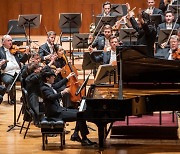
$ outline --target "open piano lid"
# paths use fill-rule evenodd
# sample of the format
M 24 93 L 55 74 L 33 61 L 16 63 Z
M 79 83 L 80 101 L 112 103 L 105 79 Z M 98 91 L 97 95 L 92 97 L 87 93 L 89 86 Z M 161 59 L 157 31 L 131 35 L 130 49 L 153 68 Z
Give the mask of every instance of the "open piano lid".
M 120 58 L 119 54 L 121 51 L 122 55 L 122 78 L 123 82 L 160 82 L 175 83 L 180 82 L 180 61 L 176 60 L 171 60 L 161 59 L 153 57 L 148 56 L 146 50 L 146 46 L 118 46 L 117 48 L 118 74 L 119 77 L 119 69 L 120 64 L 119 60 Z

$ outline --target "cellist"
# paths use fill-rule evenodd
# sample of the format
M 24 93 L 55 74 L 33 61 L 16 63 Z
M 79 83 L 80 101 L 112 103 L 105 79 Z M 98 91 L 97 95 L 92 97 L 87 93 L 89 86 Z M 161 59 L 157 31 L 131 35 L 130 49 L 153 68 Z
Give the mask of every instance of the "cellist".
M 53 83 L 57 83 L 68 76 L 70 73 L 66 68 L 67 63 L 68 63 L 66 59 L 65 58 L 65 52 L 62 46 L 58 45 L 57 48 L 56 53 L 54 53 L 49 64 L 48 64 L 50 67 L 55 69 L 55 73 L 56 75 L 55 82 Z M 62 100 L 64 108 L 65 107 L 70 108 L 74 107 L 74 102 L 73 104 L 70 98 L 70 93 L 65 93 L 67 94 L 63 95 Z M 64 83 L 61 87 L 61 88 L 58 89 L 58 93 L 59 92 L 63 90 L 67 87 L 67 82 L 69 81 L 65 82 Z

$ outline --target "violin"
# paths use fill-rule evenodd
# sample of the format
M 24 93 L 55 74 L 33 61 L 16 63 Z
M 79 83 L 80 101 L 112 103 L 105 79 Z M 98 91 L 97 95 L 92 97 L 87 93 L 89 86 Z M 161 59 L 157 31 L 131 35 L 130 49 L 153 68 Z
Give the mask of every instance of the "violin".
M 180 48 L 178 49 L 174 52 L 172 54 L 172 58 L 175 60 L 180 60 Z
M 11 54 L 15 54 L 17 52 L 22 52 L 22 53 L 26 51 L 26 48 L 24 47 L 19 47 L 16 45 L 12 45 L 12 46 L 9 50 Z

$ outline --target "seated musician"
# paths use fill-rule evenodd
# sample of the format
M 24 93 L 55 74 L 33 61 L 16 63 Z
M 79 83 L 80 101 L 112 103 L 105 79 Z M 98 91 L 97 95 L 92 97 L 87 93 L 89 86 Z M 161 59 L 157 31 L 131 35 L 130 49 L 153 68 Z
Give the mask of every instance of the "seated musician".
M 52 56 L 56 49 L 56 44 L 53 43 L 55 43 L 56 33 L 54 31 L 51 31 L 47 32 L 47 42 L 39 47 L 39 54 L 41 58 L 41 60 L 46 62 L 46 64 L 49 63 L 50 60 Z
M 157 30 L 157 35 L 159 35 L 159 31 L 162 29 L 170 29 L 170 30 L 174 29 L 178 29 L 180 26 L 178 23 L 173 22 L 174 20 L 174 15 L 172 11 L 170 10 L 169 10 L 165 12 L 165 22 L 162 23 L 158 25 L 158 30 L 157 28 L 158 32 Z M 167 43 L 165 42 L 161 44 L 160 47 L 162 48 L 166 47 Z
M 8 61 L 9 62 L 5 63 L 1 66 L 2 72 L 1 79 L 2 81 L 5 85 L 7 87 L 11 86 L 16 76 L 16 75 L 20 73 L 21 63 L 25 63 L 28 60 L 29 48 L 26 48 L 23 54 L 19 53 L 20 52 L 16 52 L 13 54 L 11 53 L 12 43 L 12 39 L 10 35 L 4 35 L 2 38 L 2 47 L 0 49 L 0 59 L 4 59 Z M 14 103 L 16 99 L 16 93 L 15 86 L 13 86 L 10 91 L 9 93 L 10 97 L 10 104 L 14 104 Z M 20 79 L 20 76 L 19 77 Z
M 116 48 L 119 44 L 118 39 L 116 36 L 111 36 L 109 39 L 110 47 L 108 51 L 104 51 L 101 55 L 97 56 L 93 56 L 93 54 L 91 54 L 91 58 L 96 62 L 102 62 L 104 64 L 110 64 L 115 65 L 117 64 L 116 57 Z
M 94 47 L 95 49 L 95 46 L 97 50 L 108 50 L 106 49 L 110 46 L 109 43 L 109 39 L 112 34 L 112 29 L 110 25 L 105 25 L 103 29 L 103 34 L 100 34 L 94 42 L 90 45 L 88 49 L 90 50 L 88 51 L 92 51 Z
M 162 10 L 159 9 L 155 7 L 155 0 L 147 0 L 147 2 L 148 8 L 144 11 L 150 15 L 157 14 L 159 14 L 163 16 L 163 14 Z
M 113 12 L 111 12 L 111 3 L 107 1 L 107 3 L 106 1 L 103 5 L 103 12 L 97 16 L 109 17 L 107 16 L 114 16 Z
M 179 60 L 180 58 L 178 50 L 179 39 L 177 35 L 172 35 L 170 38 L 170 48 L 166 48 L 162 49 L 160 47 L 158 51 L 157 49 L 157 54 L 156 52 L 155 57 L 169 60 Z
M 32 62 L 33 63 L 29 63 L 27 67 L 28 67 L 28 75 L 25 79 L 25 81 L 26 89 L 28 93 L 29 105 L 32 110 L 33 110 L 34 114 L 33 120 L 35 125 L 38 125 L 40 121 L 42 114 L 41 116 L 39 112 L 41 107 L 42 109 L 43 107 L 43 105 L 39 98 L 41 98 L 40 86 L 42 83 L 41 79 L 40 72 L 42 68 L 40 65 L 40 63 Z
M 55 120 L 55 121 L 61 119 L 59 120 L 64 120 L 65 122 L 69 122 L 76 121 L 77 119 L 77 114 L 78 110 L 74 109 L 69 109 L 65 108 L 60 105 L 59 99 L 61 99 L 64 94 L 69 92 L 69 88 L 65 88 L 63 91 L 59 92 L 58 93 L 55 89 L 61 88 L 57 86 L 56 88 L 52 86 L 54 82 L 55 76 L 54 72 L 51 70 L 43 70 L 42 72 L 42 76 L 43 84 L 41 88 L 41 90 L 43 98 L 45 105 L 45 115 L 46 115 L 48 119 Z M 71 137 L 71 140 L 81 142 L 81 145 L 84 146 L 90 146 L 96 144 L 95 142 L 90 141 L 87 137 L 87 136 L 89 132 L 85 121 L 77 121 L 76 124 L 74 132 Z M 67 78 L 69 78 L 74 75 L 74 73 L 70 73 Z M 81 138 L 79 135 L 79 130 L 81 134 Z M 62 79 L 64 80 L 63 82 L 68 79 Z
M 132 26 L 137 32 L 138 34 L 137 43 L 135 44 L 140 45 L 146 45 L 147 47 L 147 55 L 152 56 L 154 56 L 154 45 L 156 38 L 157 31 L 155 26 L 149 21 L 145 19 L 144 20 L 143 13 L 140 8 L 139 10 L 139 14 L 137 22 L 133 16 L 130 16 L 130 21 L 132 25 Z
M 48 65 L 52 67 L 55 66 L 56 72 L 55 70 L 56 75 L 55 82 L 56 83 L 62 80 L 63 78 L 64 77 L 60 74 L 63 72 L 65 72 L 69 73 L 65 70 L 63 69 L 65 69 L 64 66 L 66 66 L 68 62 L 67 63 L 64 57 L 65 52 L 62 46 L 57 46 L 57 52 L 56 50 L 57 55 L 55 56 L 53 57 L 55 58 L 51 58 L 51 62 Z M 73 103 L 71 102 L 69 93 L 66 93 L 62 98 L 63 106 L 68 108 L 73 107 Z M 58 93 L 59 92 L 65 89 L 66 87 L 66 82 L 65 84 L 61 86 L 62 87 L 58 89 Z

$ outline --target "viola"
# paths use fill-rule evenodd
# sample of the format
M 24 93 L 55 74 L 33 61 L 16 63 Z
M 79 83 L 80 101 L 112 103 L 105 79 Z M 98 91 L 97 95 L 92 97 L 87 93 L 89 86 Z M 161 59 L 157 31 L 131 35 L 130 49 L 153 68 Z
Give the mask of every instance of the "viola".
M 174 52 L 172 54 L 172 58 L 175 60 L 180 60 L 180 48 L 178 49 Z

